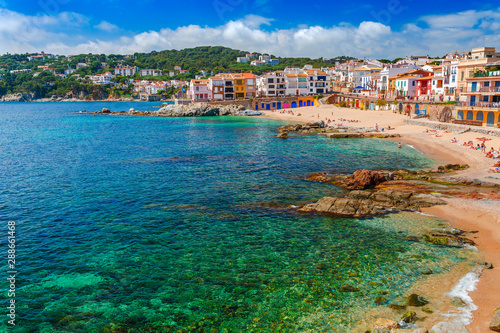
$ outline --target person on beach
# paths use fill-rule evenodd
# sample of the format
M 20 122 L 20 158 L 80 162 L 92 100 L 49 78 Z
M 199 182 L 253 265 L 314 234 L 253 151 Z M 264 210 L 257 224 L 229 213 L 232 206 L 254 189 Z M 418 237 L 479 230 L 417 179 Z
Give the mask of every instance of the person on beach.
M 402 147 L 400 141 L 398 144 L 398 149 L 402 149 L 400 148 Z

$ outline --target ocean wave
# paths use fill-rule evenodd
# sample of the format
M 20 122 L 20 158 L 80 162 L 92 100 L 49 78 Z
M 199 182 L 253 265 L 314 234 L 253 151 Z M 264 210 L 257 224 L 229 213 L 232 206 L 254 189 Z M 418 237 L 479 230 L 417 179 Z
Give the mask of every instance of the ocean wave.
M 479 308 L 473 303 L 473 299 L 470 297 L 469 293 L 475 290 L 481 274 L 481 270 L 482 269 L 478 268 L 473 271 L 468 273 L 462 277 L 452 290 L 447 294 L 450 298 L 459 297 L 466 305 L 462 307 L 457 307 L 455 311 L 451 311 L 443 315 L 444 316 L 452 319 L 456 322 L 462 323 L 465 325 L 472 323 L 473 319 L 472 312 Z

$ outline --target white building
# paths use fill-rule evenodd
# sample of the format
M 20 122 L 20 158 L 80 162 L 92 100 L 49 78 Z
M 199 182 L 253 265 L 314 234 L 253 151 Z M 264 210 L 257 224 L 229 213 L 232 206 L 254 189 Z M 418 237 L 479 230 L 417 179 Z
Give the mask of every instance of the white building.
M 139 71 L 141 77 L 142 76 L 160 76 L 162 75 L 162 71 L 158 69 L 143 69 Z
M 237 57 L 237 62 L 240 63 L 246 63 L 250 61 L 250 58 L 248 57 Z
M 313 69 L 311 70 L 305 70 L 305 74 L 307 75 L 308 86 L 309 90 L 308 94 L 324 94 L 330 92 L 331 88 L 331 76 L 322 71 L 318 69 Z
M 115 68 L 114 73 L 116 75 L 127 76 L 131 76 L 135 74 L 137 69 L 136 67 L 122 67 L 120 68 Z
M 287 87 L 285 73 L 284 71 L 277 71 L 273 72 L 267 73 L 258 78 L 257 79 L 257 84 L 259 95 L 263 97 L 274 96 L 285 96 L 287 92 Z
M 413 64 L 409 64 L 407 65 L 394 65 L 390 67 L 388 66 L 384 67 L 380 72 L 381 78 L 381 86 L 380 90 L 384 90 L 387 91 L 389 87 L 389 78 L 397 75 L 409 72 L 413 70 L 420 69 L 419 67 Z

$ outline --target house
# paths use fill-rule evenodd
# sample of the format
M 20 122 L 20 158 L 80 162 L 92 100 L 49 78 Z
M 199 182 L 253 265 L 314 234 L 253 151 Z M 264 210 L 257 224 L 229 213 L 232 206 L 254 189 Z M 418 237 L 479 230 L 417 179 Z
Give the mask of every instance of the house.
M 207 102 L 211 100 L 212 100 L 212 91 L 208 89 L 208 85 L 209 81 L 208 79 L 199 79 L 197 80 L 191 80 L 190 82 L 188 91 L 187 96 L 189 98 L 194 102 Z
M 212 95 L 212 100 L 217 101 L 223 101 L 224 99 L 225 79 L 220 76 L 216 75 L 218 76 L 213 76 L 208 79 L 208 89 L 211 91 Z
M 267 55 L 260 55 L 259 57 L 259 61 L 266 62 L 271 60 L 271 56 L 270 56 L 266 54 Z
M 412 74 L 406 73 L 408 74 L 396 78 L 396 90 L 399 97 L 407 97 L 412 98 L 416 97 L 417 93 L 417 79 L 423 76 L 420 74 Z
M 104 73 L 106 74 L 98 74 L 91 76 L 90 77 L 90 78 L 94 84 L 98 84 L 100 85 L 111 84 L 113 79 L 117 77 L 109 72 Z
M 65 75 L 69 75 L 74 73 L 76 70 L 72 69 L 65 69 L 64 72 Z
M 162 71 L 158 69 L 140 69 L 139 72 L 140 76 L 160 76 L 162 75 Z
M 180 71 L 183 69 L 179 66 L 174 66 L 174 71 Z
M 379 91 L 385 90 L 386 92 L 389 88 L 389 78 L 394 76 L 398 74 L 401 74 L 410 72 L 410 71 L 419 69 L 419 67 L 415 65 L 411 64 L 407 65 L 400 65 L 386 66 L 380 71 L 381 81 L 380 87 Z
M 237 57 L 237 62 L 240 63 L 246 63 L 250 61 L 250 58 L 248 57 Z
M 84 68 L 82 67 L 86 67 L 89 66 L 85 63 L 77 63 L 76 68 L 77 69 Z
M 305 70 L 305 74 L 307 75 L 309 94 L 324 94 L 329 92 L 331 87 L 331 77 L 324 72 L 318 69 L 313 69 L 311 70 Z
M 286 75 L 284 71 L 277 71 L 271 72 L 261 75 L 257 80 L 258 90 L 258 97 L 282 96 L 286 96 L 287 90 Z
M 246 58 L 247 57 L 251 59 L 256 59 L 259 57 L 255 54 L 251 53 L 250 54 L 246 54 Z
M 353 87 L 362 86 L 362 76 L 368 74 L 376 72 L 380 72 L 382 69 L 381 67 L 377 67 L 370 65 L 362 65 L 349 70 L 348 75 L 348 81 L 351 82 L 351 83 Z
M 266 64 L 266 62 L 258 60 L 255 60 L 251 61 L 250 65 L 255 66 L 259 66 L 259 67 L 267 65 Z

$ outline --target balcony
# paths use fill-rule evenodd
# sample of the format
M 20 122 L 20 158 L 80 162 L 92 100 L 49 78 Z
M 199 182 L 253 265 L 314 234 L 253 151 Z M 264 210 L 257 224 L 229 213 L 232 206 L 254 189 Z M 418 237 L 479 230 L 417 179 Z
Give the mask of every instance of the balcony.
M 224 91 L 226 92 L 224 93 L 234 93 L 234 88 L 226 87 Z
M 467 89 L 466 91 L 462 91 L 460 92 L 473 93 L 499 93 L 500 91 L 500 86 L 496 87 L 481 87 L 473 89 Z
M 480 102 L 482 101 L 470 102 L 471 101 L 463 102 L 457 101 L 456 104 L 457 107 L 468 107 L 487 108 L 496 109 L 500 110 L 500 102 Z

